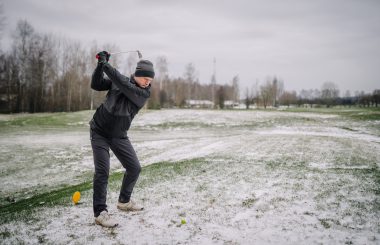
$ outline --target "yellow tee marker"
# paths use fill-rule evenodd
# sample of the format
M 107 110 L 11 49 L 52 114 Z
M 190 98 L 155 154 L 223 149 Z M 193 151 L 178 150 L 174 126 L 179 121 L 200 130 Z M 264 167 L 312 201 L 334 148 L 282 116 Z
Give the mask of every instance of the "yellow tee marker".
M 80 195 L 81 196 L 79 191 L 77 191 L 73 194 L 72 199 L 72 200 L 74 203 L 76 205 L 80 199 Z

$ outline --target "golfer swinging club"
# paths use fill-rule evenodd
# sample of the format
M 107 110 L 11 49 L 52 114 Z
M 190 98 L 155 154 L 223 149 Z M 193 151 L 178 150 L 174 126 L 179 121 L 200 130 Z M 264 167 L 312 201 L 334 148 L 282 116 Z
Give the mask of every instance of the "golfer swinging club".
M 150 95 L 150 85 L 155 75 L 152 62 L 145 60 L 140 60 L 137 64 L 135 73 L 129 78 L 121 74 L 108 63 L 110 55 L 107 51 L 103 51 L 97 54 L 98 59 L 98 63 L 92 75 L 91 88 L 98 91 L 108 91 L 105 101 L 98 107 L 90 123 L 90 136 L 93 153 L 95 170 L 93 182 L 93 208 L 96 224 L 106 227 L 114 227 L 119 224 L 109 216 L 106 203 L 107 188 L 110 164 L 110 160 L 109 149 L 111 149 L 126 170 L 123 179 L 117 206 L 118 209 L 124 211 L 139 211 L 144 209 L 132 201 L 131 196 L 133 189 L 141 171 L 141 167 L 139 161 L 128 137 L 127 132 L 134 117 L 144 105 Z M 103 71 L 109 77 L 103 78 Z

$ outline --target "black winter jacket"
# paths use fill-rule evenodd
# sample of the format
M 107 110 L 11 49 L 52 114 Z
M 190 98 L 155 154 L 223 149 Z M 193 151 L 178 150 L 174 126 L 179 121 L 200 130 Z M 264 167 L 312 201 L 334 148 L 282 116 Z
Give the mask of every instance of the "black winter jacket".
M 98 91 L 108 91 L 105 101 L 98 107 L 90 123 L 91 129 L 103 136 L 109 138 L 123 138 L 127 137 L 127 132 L 134 117 L 144 105 L 150 95 L 150 87 L 144 88 L 139 87 L 136 83 L 132 75 L 131 79 L 121 74 L 108 63 L 103 65 L 99 64 L 95 69 L 92 75 L 91 88 Z M 104 78 L 103 71 L 108 77 L 109 78 Z

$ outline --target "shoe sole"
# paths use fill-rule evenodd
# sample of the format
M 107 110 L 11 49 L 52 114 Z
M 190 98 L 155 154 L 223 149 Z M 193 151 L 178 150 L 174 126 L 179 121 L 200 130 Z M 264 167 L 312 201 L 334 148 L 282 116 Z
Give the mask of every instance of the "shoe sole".
M 113 228 L 118 226 L 118 224 L 116 224 L 113 226 L 106 226 L 104 225 L 100 222 L 96 220 L 95 221 L 96 224 L 106 228 Z

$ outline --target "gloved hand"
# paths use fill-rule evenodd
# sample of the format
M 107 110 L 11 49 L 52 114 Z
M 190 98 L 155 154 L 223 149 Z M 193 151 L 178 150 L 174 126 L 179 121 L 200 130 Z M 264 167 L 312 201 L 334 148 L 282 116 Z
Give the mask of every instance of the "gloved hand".
M 111 54 L 106 51 L 101 51 L 103 52 L 99 52 L 96 56 L 96 57 L 98 60 L 98 64 L 105 64 L 109 61 L 110 55 Z

